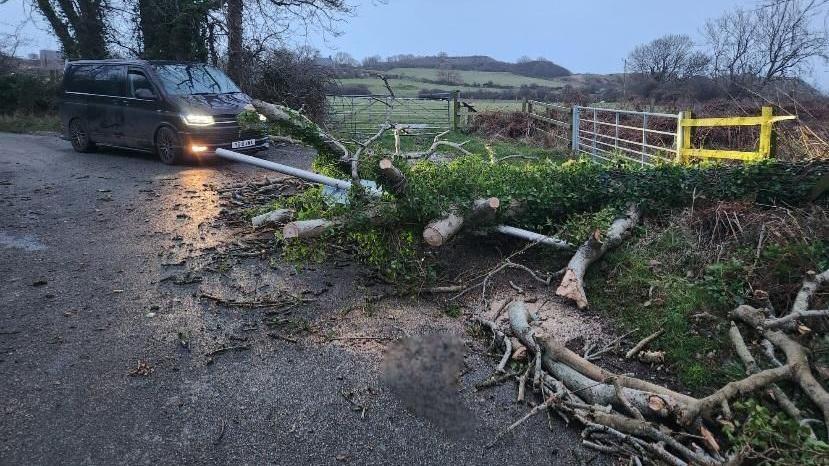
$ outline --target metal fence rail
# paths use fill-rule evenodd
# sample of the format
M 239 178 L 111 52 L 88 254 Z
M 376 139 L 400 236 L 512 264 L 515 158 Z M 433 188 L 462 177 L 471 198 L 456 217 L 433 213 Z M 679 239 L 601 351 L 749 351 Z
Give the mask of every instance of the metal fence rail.
M 676 160 L 679 146 L 677 138 L 679 115 L 675 114 L 633 111 L 593 107 L 574 106 L 572 112 L 572 150 L 576 153 L 589 155 L 595 160 L 609 161 L 620 158 L 645 165 L 651 165 L 662 162 L 672 162 Z
M 432 96 L 428 98 L 415 98 L 368 95 L 329 96 L 326 125 L 331 132 L 357 140 L 364 140 L 376 133 L 379 127 L 386 122 L 405 124 L 416 130 L 417 134 L 435 134 L 452 128 L 453 110 L 451 93 Z

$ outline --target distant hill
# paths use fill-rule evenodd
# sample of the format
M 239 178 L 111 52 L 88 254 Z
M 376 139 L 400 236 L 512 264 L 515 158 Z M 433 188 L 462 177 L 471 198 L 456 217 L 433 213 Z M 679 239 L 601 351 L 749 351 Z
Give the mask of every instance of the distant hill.
M 536 60 L 519 63 L 511 63 L 499 61 L 488 56 L 428 56 L 398 55 L 370 66 L 374 69 L 381 70 L 388 70 L 396 68 L 428 68 L 467 71 L 509 72 L 517 75 L 536 78 L 551 79 L 568 76 L 572 74 L 569 70 L 550 61 L 542 60 Z

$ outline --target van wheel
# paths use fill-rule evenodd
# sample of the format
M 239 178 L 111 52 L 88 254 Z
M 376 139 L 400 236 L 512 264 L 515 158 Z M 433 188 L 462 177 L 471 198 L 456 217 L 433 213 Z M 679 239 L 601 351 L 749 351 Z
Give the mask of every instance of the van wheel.
M 85 122 L 79 118 L 75 118 L 69 122 L 69 131 L 70 139 L 73 149 L 77 152 L 84 153 L 93 151 L 95 147 L 94 143 L 89 139 L 89 134 Z
M 168 127 L 162 127 L 158 132 L 156 136 L 156 153 L 161 161 L 166 164 L 171 165 L 178 163 L 181 158 L 182 150 L 179 136 L 174 130 Z

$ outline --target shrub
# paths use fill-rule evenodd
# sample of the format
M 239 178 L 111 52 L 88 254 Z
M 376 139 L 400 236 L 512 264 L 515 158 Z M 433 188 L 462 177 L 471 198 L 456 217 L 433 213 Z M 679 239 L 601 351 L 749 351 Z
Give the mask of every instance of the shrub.
M 326 91 L 335 86 L 334 74 L 330 68 L 319 64 L 314 54 L 296 52 L 286 49 L 278 49 L 271 51 L 262 58 L 248 65 L 250 69 L 244 73 L 249 79 L 239 83 L 245 91 L 256 98 L 301 110 L 312 120 L 319 122 L 324 118 L 327 102 Z
M 57 108 L 57 98 L 58 82 L 54 79 L 23 73 L 11 73 L 0 76 L 0 114 L 11 114 L 20 113 L 29 115 L 36 114 L 54 113 Z

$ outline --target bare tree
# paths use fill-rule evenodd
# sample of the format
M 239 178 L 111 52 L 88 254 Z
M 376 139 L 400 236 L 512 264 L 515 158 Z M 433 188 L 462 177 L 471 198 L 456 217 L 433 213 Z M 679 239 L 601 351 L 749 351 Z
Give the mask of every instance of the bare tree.
M 526 55 L 523 55 L 516 60 L 516 63 L 520 63 L 518 64 L 524 63 L 528 63 L 533 61 L 532 58 Z
M 631 53 L 629 57 L 630 66 L 634 72 L 644 74 L 659 82 L 667 82 L 703 74 L 708 66 L 709 58 L 703 53 L 694 51 L 694 43 L 688 35 L 666 35 L 648 43 L 637 46 Z
M 759 9 L 757 16 L 757 43 L 763 56 L 761 62 L 761 76 L 764 82 L 802 72 L 808 65 L 808 61 L 816 57 L 827 58 L 827 48 L 829 44 L 826 31 L 812 26 L 812 21 L 819 12 L 819 7 L 823 2 L 816 0 L 803 1 L 797 0 L 787 0 Z
M 17 50 L 22 44 L 20 32 L 20 26 L 13 33 L 0 33 L 0 75 L 8 73 L 17 67 Z M 0 5 L 4 1 L 0 0 Z
M 796 76 L 806 71 L 814 58 L 827 58 L 829 40 L 826 29 L 819 26 L 815 20 L 829 2 L 825 0 L 775 0 L 766 2 L 752 10 L 737 9 L 707 22 L 705 29 L 705 35 L 713 53 L 713 66 L 715 75 L 726 78 L 732 84 L 748 85 L 757 82 L 765 84 L 776 79 Z
M 359 62 L 348 53 L 340 51 L 336 53 L 333 58 L 334 63 L 339 66 L 350 67 L 354 67 L 359 66 Z
M 375 67 L 381 63 L 383 58 L 378 55 L 373 56 L 366 57 L 362 60 L 362 64 L 363 68 L 371 68 Z

